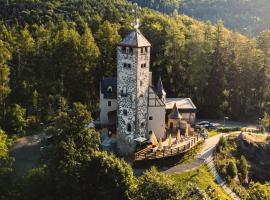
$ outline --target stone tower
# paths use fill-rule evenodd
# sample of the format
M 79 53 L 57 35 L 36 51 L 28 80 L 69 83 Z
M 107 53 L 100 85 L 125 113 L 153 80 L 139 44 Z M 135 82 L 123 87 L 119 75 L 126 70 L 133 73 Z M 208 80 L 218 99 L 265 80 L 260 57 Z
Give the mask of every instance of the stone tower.
M 121 41 L 117 48 L 117 96 L 118 108 L 117 112 L 118 116 L 117 129 L 117 143 L 118 153 L 125 155 L 133 153 L 136 146 L 134 139 L 140 136 L 145 137 L 148 131 L 147 129 L 148 117 L 148 102 L 149 76 L 150 52 L 150 47 L 151 45 L 138 29 L 138 25 L 136 22 L 134 30 Z

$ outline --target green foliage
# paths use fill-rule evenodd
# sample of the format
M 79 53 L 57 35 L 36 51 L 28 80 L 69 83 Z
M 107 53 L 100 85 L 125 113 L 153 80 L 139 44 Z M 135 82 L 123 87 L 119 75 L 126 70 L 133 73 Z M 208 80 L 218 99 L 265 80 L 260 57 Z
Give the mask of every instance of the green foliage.
M 3 130 L 1 128 L 0 130 L 0 158 L 6 157 L 8 154 L 7 140 L 7 136 Z
M 189 183 L 187 189 L 187 190 L 183 196 L 182 199 L 189 200 L 206 200 L 208 199 L 206 193 L 199 188 L 195 184 Z
M 8 152 L 8 143 L 7 136 L 3 130 L 1 128 L 0 131 L 0 199 L 7 199 L 8 197 L 12 192 L 13 182 L 12 184 L 11 178 L 13 170 L 13 167 L 14 159 L 10 158 Z
M 239 173 L 240 173 L 243 180 L 247 180 L 248 179 L 248 175 L 250 166 L 249 166 L 248 162 L 244 156 L 242 155 L 238 163 L 237 164 L 237 168 Z
M 7 109 L 6 123 L 4 127 L 6 127 L 9 132 L 15 134 L 24 134 L 28 126 L 28 122 L 26 116 L 26 109 L 22 107 L 18 104 L 15 104 L 13 105 Z
M 221 136 L 216 148 L 217 153 L 218 152 L 222 152 L 221 151 L 226 148 L 227 144 L 227 139 L 225 137 Z
M 237 175 L 238 173 L 235 161 L 233 160 L 231 160 L 227 166 L 227 173 L 230 179 L 234 179 Z
M 139 178 L 136 192 L 134 196 L 134 200 L 146 200 L 144 199 L 151 200 L 173 200 L 182 199 L 181 196 L 180 190 L 175 183 L 175 182 L 170 179 L 167 175 L 160 173 L 154 168 L 152 168 L 152 169 L 144 173 L 144 175 Z
M 270 117 L 268 113 L 265 113 L 263 118 L 260 120 L 260 124 L 265 128 L 268 128 L 270 125 Z
M 269 200 L 270 198 L 270 188 L 269 184 L 252 183 L 251 183 L 250 187 L 249 187 L 247 200 Z
M 47 130 L 47 134 L 52 135 L 53 139 L 53 147 L 50 153 L 50 166 L 53 172 L 55 170 L 60 170 L 60 172 L 68 173 L 70 168 L 71 169 L 78 164 L 83 160 L 88 159 L 92 151 L 98 150 L 100 141 L 99 140 L 99 136 L 93 128 L 89 128 L 88 125 L 92 120 L 91 114 L 87 110 L 86 106 L 84 106 L 80 103 L 74 103 L 72 107 L 65 110 L 59 111 L 58 115 L 54 119 L 52 124 Z

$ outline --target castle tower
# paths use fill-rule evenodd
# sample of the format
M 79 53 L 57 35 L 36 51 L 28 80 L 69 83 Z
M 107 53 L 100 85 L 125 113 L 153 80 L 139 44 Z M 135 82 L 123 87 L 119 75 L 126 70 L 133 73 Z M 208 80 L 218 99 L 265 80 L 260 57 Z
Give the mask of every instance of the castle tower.
M 126 155 L 134 152 L 136 145 L 134 139 L 140 136 L 144 137 L 148 131 L 147 129 L 148 117 L 148 100 L 149 78 L 150 50 L 151 45 L 138 29 L 138 22 L 136 19 L 134 30 L 120 42 L 117 48 L 117 96 L 118 108 L 117 112 L 118 116 L 117 129 L 117 144 L 118 152 L 123 155 Z

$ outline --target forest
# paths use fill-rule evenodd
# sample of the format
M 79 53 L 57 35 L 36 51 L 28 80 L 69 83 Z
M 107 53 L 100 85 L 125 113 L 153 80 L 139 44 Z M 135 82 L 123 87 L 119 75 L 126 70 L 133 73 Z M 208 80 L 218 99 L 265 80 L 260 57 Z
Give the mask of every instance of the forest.
M 96 120 L 98 114 L 99 88 L 99 82 L 102 76 L 116 76 L 116 47 L 121 38 L 131 30 L 134 17 L 134 5 L 125 1 L 111 1 L 105 0 L 97 2 L 93 0 L 59 1 L 48 1 L 13 0 L 5 1 L 1 0 L 0 7 L 1 29 L 0 33 L 1 71 L 0 125 L 8 134 L 23 133 L 27 130 L 35 127 L 41 123 L 48 123 L 57 111 L 60 99 L 64 98 L 70 105 L 75 102 L 85 104 Z M 199 117 L 220 117 L 227 116 L 233 119 L 256 120 L 269 110 L 269 76 L 270 30 L 263 31 L 257 39 L 250 39 L 238 33 L 227 30 L 220 21 L 214 25 L 209 22 L 203 23 L 188 17 L 176 14 L 171 17 L 149 9 L 140 9 L 141 31 L 152 44 L 151 57 L 151 69 L 153 73 L 154 83 L 161 74 L 168 97 L 178 96 L 192 98 L 199 110 Z
M 223 20 L 225 27 L 230 29 L 241 33 L 250 37 L 254 36 L 258 36 L 260 32 L 264 30 L 269 28 L 270 24 L 269 22 L 270 18 L 269 14 L 270 2 L 266 0 L 161 0 L 129 0 L 129 1 L 138 3 L 141 6 L 151 8 L 170 15 L 176 12 L 187 15 L 196 19 L 206 21 L 208 20 L 215 24 L 219 20 Z
M 124 0 L 70 0 L 66 1 L 56 0 L 51 1 L 41 0 L 0 0 L 0 167 L 0 199 L 90 199 L 149 199 L 156 192 L 155 199 L 164 193 L 169 199 L 204 199 L 204 194 L 195 186 L 190 186 L 190 191 L 197 191 L 198 196 L 182 191 L 167 177 L 153 169 L 140 179 L 133 178 L 131 166 L 111 155 L 98 151 L 99 139 L 95 131 L 87 126 L 89 122 L 98 118 L 99 110 L 99 84 L 102 76 L 116 76 L 116 47 L 122 37 L 132 30 L 135 5 Z M 215 24 L 200 22 L 184 15 L 180 15 L 175 12 L 170 16 L 147 8 L 139 8 L 139 15 L 142 32 L 152 45 L 151 54 L 151 68 L 155 84 L 160 74 L 168 97 L 191 97 L 198 108 L 200 117 L 219 118 L 227 116 L 232 119 L 256 121 L 265 113 L 270 113 L 269 65 L 270 61 L 270 30 L 262 31 L 257 39 L 251 39 L 238 33 L 226 29 L 220 20 Z M 47 165 L 33 170 L 26 176 L 14 183 L 11 178 L 14 160 L 8 155 L 8 149 L 12 143 L 12 136 L 18 137 L 34 133 L 44 127 L 49 134 L 55 136 Z M 179 6 L 176 1 L 161 6 L 168 11 L 173 8 L 171 5 Z M 141 190 L 149 186 L 147 191 Z

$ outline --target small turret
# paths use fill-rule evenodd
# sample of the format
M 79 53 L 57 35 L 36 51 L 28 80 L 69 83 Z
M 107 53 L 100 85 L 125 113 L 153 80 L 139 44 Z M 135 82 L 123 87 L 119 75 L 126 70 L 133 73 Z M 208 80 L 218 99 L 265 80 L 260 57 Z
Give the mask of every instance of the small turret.
M 166 99 L 166 92 L 165 92 L 161 78 L 160 76 L 157 83 L 156 92 L 157 96 L 165 103 Z
M 175 102 L 173 109 L 172 110 L 168 116 L 169 119 L 180 119 L 181 121 L 182 117 L 180 114 L 176 105 L 176 104 Z

